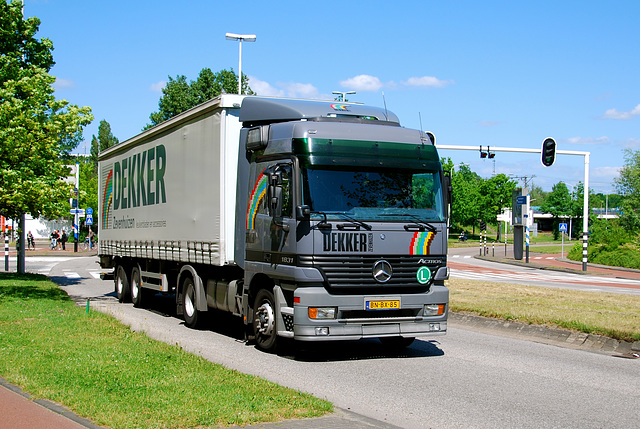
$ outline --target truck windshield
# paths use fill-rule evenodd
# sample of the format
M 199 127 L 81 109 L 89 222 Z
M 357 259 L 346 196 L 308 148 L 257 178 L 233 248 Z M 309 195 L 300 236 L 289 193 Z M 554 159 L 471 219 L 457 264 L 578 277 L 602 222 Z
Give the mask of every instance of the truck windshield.
M 443 198 L 439 171 L 419 171 L 404 169 L 377 169 L 370 167 L 359 169 L 349 169 L 323 168 L 319 166 L 302 169 L 303 179 L 303 201 L 314 212 L 320 212 L 330 218 L 341 219 L 341 214 L 347 214 L 356 219 L 364 221 L 413 221 L 417 218 L 424 221 L 444 221 Z

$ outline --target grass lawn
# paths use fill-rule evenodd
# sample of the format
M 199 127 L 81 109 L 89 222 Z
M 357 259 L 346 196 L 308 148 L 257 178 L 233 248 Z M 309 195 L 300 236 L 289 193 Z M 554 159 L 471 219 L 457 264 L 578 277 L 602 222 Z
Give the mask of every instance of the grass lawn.
M 178 347 L 150 339 L 142 333 L 135 333 L 110 316 L 93 311 L 87 314 L 85 308 L 76 306 L 62 290 L 43 276 L 0 273 L 0 376 L 19 386 L 32 395 L 61 403 L 97 424 L 114 428 L 177 428 L 243 425 L 287 419 L 320 416 L 332 411 L 331 403 L 294 390 L 282 387 L 262 379 L 230 370 L 184 351 Z
M 446 283 L 450 290 L 450 310 L 460 312 L 468 312 L 484 316 L 517 321 L 532 324 L 554 326 L 607 336 L 615 339 L 629 341 L 640 341 L 640 296 L 527 286 L 460 279 L 451 279 Z

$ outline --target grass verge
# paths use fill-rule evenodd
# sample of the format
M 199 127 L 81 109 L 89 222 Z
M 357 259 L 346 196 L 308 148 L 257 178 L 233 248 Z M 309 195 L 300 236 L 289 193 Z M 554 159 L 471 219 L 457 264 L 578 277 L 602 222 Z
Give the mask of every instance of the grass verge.
M 44 276 L 7 274 L 0 273 L 0 375 L 33 395 L 61 403 L 97 424 L 117 428 L 177 428 L 239 425 L 320 416 L 332 411 L 332 404 L 303 393 L 211 363 L 200 357 L 188 353 L 177 347 L 150 339 L 143 334 L 134 332 L 111 317 L 98 312 L 85 313 L 85 309 L 75 305 L 62 290 Z
M 450 310 L 458 312 L 468 312 L 484 316 L 532 324 L 553 326 L 602 335 L 624 341 L 640 341 L 640 296 L 527 286 L 460 279 L 451 279 L 446 283 L 450 290 Z

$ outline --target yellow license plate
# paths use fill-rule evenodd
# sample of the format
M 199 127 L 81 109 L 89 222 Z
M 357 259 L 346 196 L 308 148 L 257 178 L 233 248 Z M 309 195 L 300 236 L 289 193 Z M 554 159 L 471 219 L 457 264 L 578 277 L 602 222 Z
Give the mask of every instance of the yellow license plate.
M 376 300 L 374 301 L 366 301 L 366 310 L 385 310 L 400 309 L 400 300 Z

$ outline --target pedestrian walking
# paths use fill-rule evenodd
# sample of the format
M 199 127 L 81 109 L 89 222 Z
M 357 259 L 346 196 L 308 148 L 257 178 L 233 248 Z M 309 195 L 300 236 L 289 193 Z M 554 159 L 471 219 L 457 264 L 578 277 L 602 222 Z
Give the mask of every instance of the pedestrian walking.
M 90 249 L 93 249 L 93 246 L 95 234 L 94 233 L 90 228 L 88 236 L 89 240 L 89 245 Z
M 58 232 L 57 230 L 53 230 L 50 237 L 51 241 L 51 250 L 56 250 L 58 242 L 59 236 Z
M 34 237 L 31 231 L 29 231 L 27 235 L 28 249 L 26 250 L 30 250 L 32 247 L 34 251 L 35 250 L 35 246 Z
M 65 231 L 66 230 L 62 230 L 62 234 L 60 239 L 63 251 L 67 249 L 66 248 L 65 245 L 68 239 L 68 237 Z

